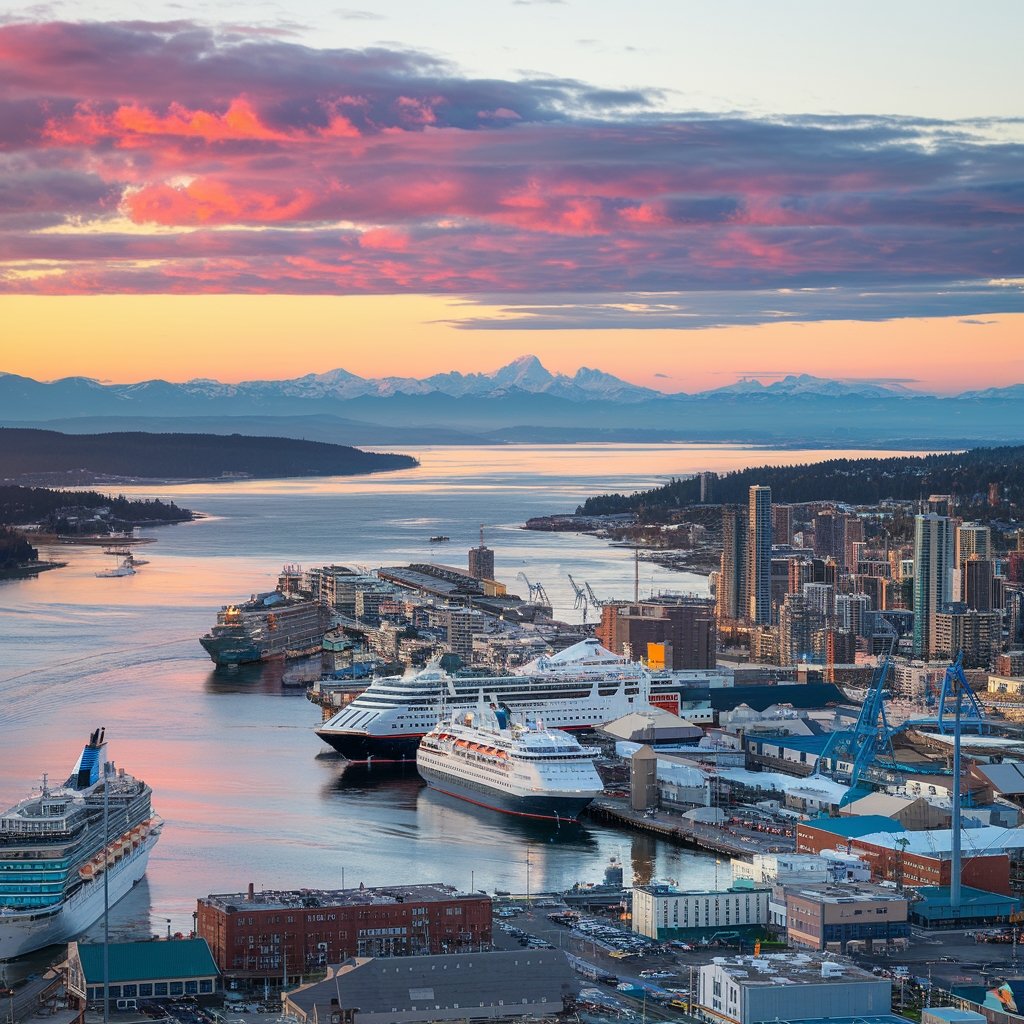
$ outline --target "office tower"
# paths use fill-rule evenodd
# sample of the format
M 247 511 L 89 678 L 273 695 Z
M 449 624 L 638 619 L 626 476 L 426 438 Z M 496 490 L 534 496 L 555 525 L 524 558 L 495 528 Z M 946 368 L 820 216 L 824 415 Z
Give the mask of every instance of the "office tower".
M 961 590 L 960 599 L 968 608 L 985 612 L 992 611 L 994 607 L 994 561 L 973 553 L 961 565 Z
M 773 536 L 773 544 L 780 545 L 787 545 L 792 543 L 793 535 L 793 511 L 792 506 L 780 504 L 774 504 L 772 510 Z
M 746 618 L 746 559 L 747 527 L 745 510 L 738 506 L 723 507 L 722 519 L 723 527 L 723 549 L 718 593 L 718 615 L 719 619 L 736 620 Z
M 700 503 L 705 504 L 713 502 L 714 488 L 714 484 L 717 479 L 717 474 L 709 471 L 704 471 L 699 474 Z
M 871 607 L 878 610 L 885 608 L 885 585 L 886 581 L 883 577 L 864 574 L 858 574 L 852 577 L 856 593 L 867 595 L 871 601 Z
M 847 571 L 855 571 L 865 548 L 864 539 L 864 522 L 855 515 L 845 516 L 845 536 L 843 554 L 844 565 Z
M 822 627 L 823 621 L 810 607 L 802 594 L 788 594 L 783 602 L 779 612 L 779 663 L 785 665 L 809 660 L 814 657 L 813 638 L 814 632 Z
M 771 487 L 761 485 L 752 485 L 749 490 L 747 534 L 747 586 L 748 618 L 755 624 L 768 625 L 771 621 L 771 570 L 772 514 Z
M 1004 593 L 1004 608 L 1007 631 L 1007 644 L 1010 649 L 1024 646 L 1024 590 L 1018 587 L 1008 586 Z
M 647 644 L 665 644 L 666 668 L 674 670 L 715 668 L 717 660 L 717 633 L 713 602 L 708 598 L 682 597 L 655 599 L 637 603 L 627 602 L 606 604 L 602 608 L 601 622 L 596 631 L 596 636 L 604 646 L 616 653 L 623 654 L 627 645 L 634 659 L 647 659 Z
M 814 541 L 814 553 L 822 558 L 831 557 L 839 563 L 845 559 L 845 541 L 846 517 L 836 509 L 823 509 L 813 517 Z
M 468 551 L 468 573 L 476 579 L 494 579 L 494 551 L 484 544 L 483 526 L 480 526 L 480 545 Z
M 913 650 L 915 657 L 925 660 L 932 658 L 935 651 L 935 616 L 948 605 L 951 599 L 952 563 L 952 547 L 951 524 L 948 517 L 928 513 L 915 516 L 914 556 L 914 627 Z

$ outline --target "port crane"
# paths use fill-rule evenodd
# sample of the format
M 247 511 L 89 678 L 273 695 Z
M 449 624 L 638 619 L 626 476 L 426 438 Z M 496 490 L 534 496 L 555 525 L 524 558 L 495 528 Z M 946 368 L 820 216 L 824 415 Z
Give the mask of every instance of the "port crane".
M 582 611 L 583 623 L 587 624 L 587 616 L 590 603 L 588 595 L 585 589 L 575 582 L 571 574 L 567 574 L 569 581 L 574 591 L 574 609 Z
M 551 604 L 543 584 L 539 583 L 533 584 L 524 572 L 521 571 L 517 573 L 517 578 L 526 584 L 528 590 L 529 600 L 534 603 L 550 606 Z
M 584 582 L 586 592 L 592 607 L 600 609 L 603 606 L 603 602 L 598 599 L 588 582 Z

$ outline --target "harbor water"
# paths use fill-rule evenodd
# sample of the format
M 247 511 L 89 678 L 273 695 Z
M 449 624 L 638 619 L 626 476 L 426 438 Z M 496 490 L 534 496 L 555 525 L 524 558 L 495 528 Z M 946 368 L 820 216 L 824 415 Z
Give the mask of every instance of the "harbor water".
M 280 665 L 216 671 L 198 643 L 221 605 L 272 588 L 283 562 L 367 566 L 432 561 L 463 565 L 484 524 L 486 542 L 496 552 L 496 576 L 524 594 L 520 571 L 547 589 L 558 615 L 578 622 L 567 573 L 590 583 L 599 598 L 628 597 L 634 588 L 632 554 L 594 537 L 524 531 L 520 526 L 530 516 L 571 511 L 590 494 L 654 487 L 673 475 L 771 462 L 797 463 L 859 452 L 767 452 L 728 446 L 664 445 L 588 445 L 412 449 L 422 465 L 407 471 L 363 477 L 117 488 L 130 496 L 158 496 L 204 513 L 198 522 L 147 530 L 146 564 L 134 577 L 96 578 L 112 561 L 99 547 L 43 548 L 40 556 L 68 561 L 68 567 L 0 585 L 0 803 L 5 809 L 38 785 L 43 771 L 53 780 L 66 778 L 90 730 L 104 725 L 114 761 L 153 785 L 155 808 L 167 822 L 144 881 L 111 915 L 116 934 L 139 935 L 192 930 L 196 898 L 210 893 L 269 888 L 372 886 L 400 880 L 523 892 L 566 888 L 578 880 L 599 880 L 611 855 L 623 859 L 628 882 L 668 876 L 695 888 L 728 879 L 728 864 L 638 835 L 589 824 L 561 829 L 541 828 L 432 794 L 415 776 L 351 769 L 312 734 L 321 714 L 300 689 L 281 686 Z M 707 592 L 706 578 L 641 563 L 640 591 Z M 430 544 L 434 535 L 448 535 L 449 543 Z

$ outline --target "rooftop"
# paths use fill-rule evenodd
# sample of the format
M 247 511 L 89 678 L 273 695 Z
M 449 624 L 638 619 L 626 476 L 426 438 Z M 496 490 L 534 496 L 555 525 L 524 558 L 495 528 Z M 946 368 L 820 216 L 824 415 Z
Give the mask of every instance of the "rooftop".
M 109 944 L 109 978 L 112 983 L 118 983 L 159 979 L 215 978 L 219 973 L 206 940 L 192 939 L 129 942 Z M 103 980 L 103 944 L 77 943 L 77 949 L 87 983 L 94 984 Z
M 865 883 L 836 885 L 830 884 L 791 886 L 785 886 L 787 894 L 801 896 L 818 902 L 839 904 L 881 901 L 908 902 L 907 896 L 887 887 Z
M 864 815 L 859 817 L 843 818 L 816 818 L 800 823 L 809 827 L 849 839 L 863 837 L 880 833 L 898 833 L 903 834 L 905 830 L 902 825 L 890 818 L 880 815 Z
M 227 913 L 244 912 L 254 909 L 267 910 L 292 908 L 296 909 L 353 906 L 388 905 L 403 903 L 425 903 L 461 899 L 483 899 L 480 895 L 463 892 L 442 883 L 418 885 L 402 885 L 371 888 L 360 887 L 337 890 L 302 889 L 298 890 L 254 892 L 251 899 L 248 893 L 212 894 L 200 899 L 200 903 L 219 909 Z
M 712 965 L 719 967 L 741 986 L 793 984 L 817 984 L 840 979 L 846 982 L 866 982 L 879 983 L 881 979 L 850 962 L 827 955 L 808 952 L 763 954 L 757 957 L 746 955 L 713 958 Z
M 752 888 L 747 885 L 738 885 L 720 890 L 684 890 L 670 884 L 651 884 L 632 887 L 634 892 L 639 891 L 660 896 L 719 896 L 733 894 L 741 894 L 748 895 L 753 892 L 764 891 L 771 892 L 771 887 Z

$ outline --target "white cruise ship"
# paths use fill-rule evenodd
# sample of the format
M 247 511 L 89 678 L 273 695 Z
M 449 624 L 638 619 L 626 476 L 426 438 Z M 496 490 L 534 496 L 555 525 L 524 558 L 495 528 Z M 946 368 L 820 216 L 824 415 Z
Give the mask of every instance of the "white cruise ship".
M 483 807 L 523 817 L 573 821 L 602 790 L 603 784 L 593 763 L 598 749 L 582 747 L 574 736 L 562 731 L 546 729 L 540 721 L 530 725 L 511 722 L 507 709 L 499 708 L 493 700 L 487 706 L 480 700 L 475 711 L 457 711 L 423 737 L 416 754 L 417 771 L 432 789 Z
M 0 961 L 76 937 L 103 915 L 105 875 L 109 906 L 121 899 L 144 876 L 150 852 L 158 839 L 162 822 L 151 811 L 151 787 L 112 765 L 104 778 L 106 746 L 102 729 L 92 733 L 69 779 L 60 787 L 50 788 L 45 779 L 40 790 L 0 815 Z M 106 833 L 104 829 L 104 785 L 108 785 Z
M 315 730 L 318 736 L 351 761 L 413 761 L 420 741 L 436 724 L 442 703 L 452 711 L 474 710 L 482 687 L 518 719 L 540 718 L 552 729 L 586 730 L 648 706 L 652 679 L 645 667 L 606 650 L 596 639 L 586 639 L 554 655 L 539 658 L 510 675 L 484 678 L 452 676 L 434 665 L 411 675 L 374 679 L 364 692 Z

